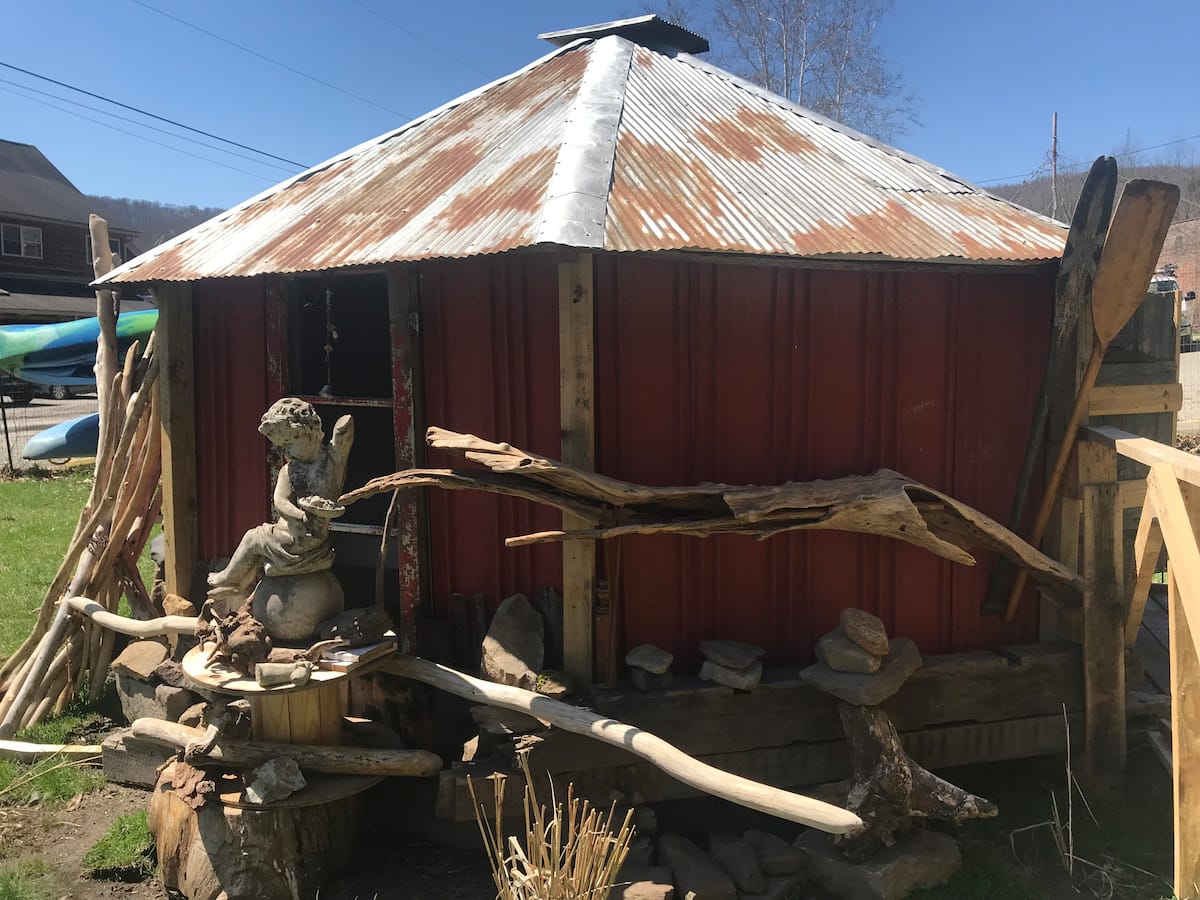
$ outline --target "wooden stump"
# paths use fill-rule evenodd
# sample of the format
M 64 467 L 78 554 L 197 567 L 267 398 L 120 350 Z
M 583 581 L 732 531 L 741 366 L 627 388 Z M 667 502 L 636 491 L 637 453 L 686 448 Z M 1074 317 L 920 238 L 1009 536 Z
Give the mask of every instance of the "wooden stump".
M 306 806 L 289 806 L 286 800 L 262 809 L 239 808 L 223 803 L 214 796 L 198 810 L 187 804 L 161 776 L 149 803 L 148 822 L 157 846 L 160 877 L 165 888 L 182 893 L 189 900 L 298 900 L 315 897 L 324 879 L 348 861 L 359 818 L 358 797 L 352 796 Z

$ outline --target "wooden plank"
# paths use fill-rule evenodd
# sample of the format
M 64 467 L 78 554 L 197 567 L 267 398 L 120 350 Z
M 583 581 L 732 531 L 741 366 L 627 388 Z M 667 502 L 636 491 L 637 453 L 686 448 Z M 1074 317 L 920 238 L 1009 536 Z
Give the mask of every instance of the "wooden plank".
M 563 462 L 589 469 L 594 468 L 595 438 L 594 407 L 594 324 L 592 255 L 578 254 L 559 263 L 559 292 L 560 422 Z M 572 541 L 563 544 L 564 668 L 579 684 L 591 684 L 593 676 L 593 603 L 596 556 L 595 541 Z M 563 530 L 594 528 L 594 523 L 564 512 Z
M 292 742 L 289 693 L 280 693 L 274 694 L 264 693 L 250 696 L 252 737 L 255 741 L 285 743 Z
M 1118 482 L 1118 503 L 1122 509 L 1140 509 L 1144 505 L 1147 492 L 1144 478 Z
M 1137 436 L 1111 426 L 1090 426 L 1082 430 L 1089 442 L 1097 442 L 1113 448 L 1121 456 L 1151 466 L 1160 463 L 1168 464 L 1178 479 L 1187 483 L 1200 485 L 1200 457 L 1150 439 Z
M 1169 567 L 1180 588 L 1179 602 L 1187 613 L 1190 621 L 1200 623 L 1200 555 L 1192 522 L 1181 490 L 1186 487 L 1193 494 L 1193 486 L 1181 484 L 1175 478 L 1169 465 L 1157 464 L 1152 467 L 1147 480 L 1168 553 Z M 1190 630 L 1196 652 L 1200 657 L 1200 626 Z M 1173 642 L 1177 636 L 1172 633 Z
M 1177 364 L 1174 359 L 1143 362 L 1111 362 L 1108 356 L 1102 366 L 1096 384 L 1101 387 L 1124 385 L 1164 384 L 1178 381 L 1177 372 Z
M 1125 727 L 1124 615 L 1121 534 L 1121 512 L 1117 503 L 1117 485 L 1112 482 L 1105 484 L 1088 484 L 1083 487 L 1085 550 L 1084 574 L 1085 578 L 1083 634 L 1086 719 L 1085 748 L 1087 768 L 1092 777 L 1106 783 L 1114 783 L 1120 779 L 1125 767 L 1126 740 Z M 1108 464 L 1115 473 L 1115 452 Z
M 1197 595 L 1188 593 L 1193 583 L 1179 577 L 1194 560 L 1172 556 L 1168 566 L 1168 603 L 1170 623 L 1170 657 L 1172 712 L 1172 751 L 1174 830 L 1174 875 L 1175 895 L 1182 900 L 1200 897 L 1200 617 L 1196 613 Z M 1200 526 L 1200 490 L 1186 484 L 1183 498 L 1191 536 Z M 1169 524 L 1164 520 L 1163 527 L 1170 553 L 1176 547 Z M 1190 546 L 1196 548 L 1193 536 Z M 1152 470 L 1152 477 L 1159 473 Z
M 1098 387 L 1092 390 L 1089 403 L 1089 416 L 1101 416 L 1152 413 L 1172 413 L 1181 410 L 1183 402 L 1183 387 L 1178 383 L 1153 384 Z
M 415 270 L 404 267 L 388 267 L 387 285 L 391 339 L 394 446 L 397 471 L 419 465 L 423 460 L 423 426 L 419 404 L 419 285 Z M 416 620 L 428 574 L 424 553 L 428 542 L 420 540 L 425 518 L 425 491 L 403 491 L 397 499 L 396 513 L 399 598 L 398 642 L 401 653 L 416 653 Z
M 1135 644 L 1152 582 L 1163 548 L 1163 536 L 1151 503 L 1146 502 L 1143 509 L 1134 541 L 1133 561 L 1136 572 L 1127 604 L 1125 628 L 1125 644 L 1132 648 Z
M 162 431 L 162 500 L 166 591 L 185 597 L 192 596 L 192 583 L 198 560 L 198 513 L 192 292 L 189 284 L 156 284 L 153 291 L 159 310 L 156 341 L 161 373 L 157 381 L 158 401 Z
M 980 724 L 952 725 L 901 734 L 902 744 L 915 761 L 930 769 L 1059 753 L 1065 748 L 1064 717 L 1058 714 Z M 727 772 L 771 784 L 790 787 L 824 783 L 850 775 L 848 746 L 844 740 L 834 739 L 698 757 L 705 763 Z M 584 769 L 552 775 L 552 781 L 560 797 L 570 782 L 577 795 L 608 803 L 614 795 L 639 796 L 642 802 L 649 803 L 700 796 L 698 792 L 645 763 L 636 762 L 603 769 Z M 478 787 L 492 770 L 485 765 L 467 766 L 444 775 L 439 787 L 438 816 L 459 821 L 472 821 L 474 814 L 466 784 L 467 775 L 476 781 L 478 797 L 491 812 L 491 791 L 478 792 Z M 505 803 L 506 815 L 520 812 L 521 779 L 517 775 L 508 785 Z M 1083 733 L 1080 714 L 1069 716 L 1073 744 Z
M 323 744 L 324 729 L 322 719 L 321 688 L 303 690 L 290 692 L 288 708 L 290 734 L 292 742 L 306 744 Z M 340 734 L 340 715 L 335 720 Z

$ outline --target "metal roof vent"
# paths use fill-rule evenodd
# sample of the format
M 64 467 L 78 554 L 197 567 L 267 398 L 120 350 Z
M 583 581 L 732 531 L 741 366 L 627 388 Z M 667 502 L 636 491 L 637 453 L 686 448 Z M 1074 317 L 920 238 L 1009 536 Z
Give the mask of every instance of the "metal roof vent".
M 538 38 L 545 40 L 557 46 L 563 46 L 575 40 L 589 38 L 596 39 L 610 35 L 619 35 L 635 43 L 660 51 L 696 54 L 709 51 L 709 43 L 707 39 L 655 15 L 650 14 L 637 17 L 575 28 L 539 34 Z

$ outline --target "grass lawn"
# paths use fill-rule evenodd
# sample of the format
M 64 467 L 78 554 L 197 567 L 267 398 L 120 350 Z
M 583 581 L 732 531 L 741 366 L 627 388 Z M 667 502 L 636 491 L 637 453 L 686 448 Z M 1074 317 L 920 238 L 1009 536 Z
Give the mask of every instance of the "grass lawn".
M 48 587 L 64 556 L 90 489 L 91 471 L 85 469 L 54 476 L 21 476 L 14 479 L 0 478 L 0 657 L 7 657 L 28 635 Z

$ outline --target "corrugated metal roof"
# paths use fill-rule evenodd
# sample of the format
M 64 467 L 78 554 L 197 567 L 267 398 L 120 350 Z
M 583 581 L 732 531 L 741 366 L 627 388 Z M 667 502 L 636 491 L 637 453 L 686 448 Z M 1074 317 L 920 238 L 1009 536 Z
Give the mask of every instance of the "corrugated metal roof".
M 313 271 L 432 258 L 464 257 L 546 245 L 617 251 L 683 250 L 776 256 L 922 261 L 1019 263 L 1059 257 L 1065 240 L 1065 227 L 971 186 L 941 169 L 860 135 L 686 54 L 664 55 L 615 35 L 575 42 L 512 74 L 277 186 L 114 270 L 105 281 L 146 282 Z

